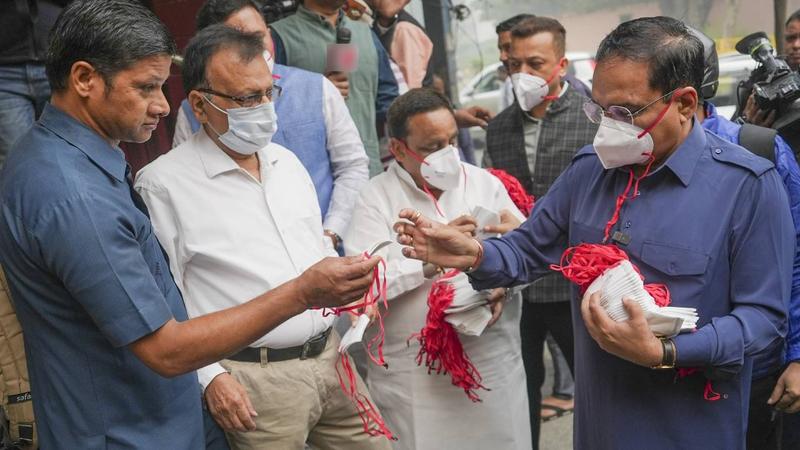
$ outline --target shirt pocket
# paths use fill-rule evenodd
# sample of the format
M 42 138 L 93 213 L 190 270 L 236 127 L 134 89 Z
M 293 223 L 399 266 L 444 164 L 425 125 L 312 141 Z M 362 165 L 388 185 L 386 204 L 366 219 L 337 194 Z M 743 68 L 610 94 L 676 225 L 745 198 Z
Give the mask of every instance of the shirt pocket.
M 576 221 L 572 221 L 569 231 L 569 240 L 570 246 L 575 246 L 584 243 L 589 243 L 594 244 L 601 243 L 603 239 L 603 229 L 599 227 L 584 224 Z
M 680 247 L 673 244 L 662 243 L 650 241 L 645 241 L 642 246 L 641 259 L 644 263 L 665 275 L 671 277 L 683 277 L 700 276 L 705 274 L 711 257 L 706 253 L 696 250 Z

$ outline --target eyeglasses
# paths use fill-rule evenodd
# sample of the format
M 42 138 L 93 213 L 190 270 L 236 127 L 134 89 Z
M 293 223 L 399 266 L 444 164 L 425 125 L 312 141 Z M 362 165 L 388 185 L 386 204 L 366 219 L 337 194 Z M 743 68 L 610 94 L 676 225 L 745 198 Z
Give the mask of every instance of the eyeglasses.
M 232 100 L 242 107 L 252 107 L 261 104 L 264 97 L 266 97 L 268 101 L 273 101 L 281 96 L 282 92 L 282 88 L 278 85 L 274 85 L 262 93 L 258 93 L 246 96 L 233 96 L 216 91 L 209 88 L 199 88 L 198 91 L 209 94 Z
M 583 109 L 589 120 L 595 124 L 599 124 L 604 116 L 615 120 L 628 123 L 633 125 L 634 118 L 643 112 L 648 108 L 659 101 L 671 95 L 680 88 L 676 88 L 664 95 L 652 101 L 634 112 L 631 112 L 628 108 L 621 106 L 613 105 L 605 109 L 591 99 L 584 103 Z

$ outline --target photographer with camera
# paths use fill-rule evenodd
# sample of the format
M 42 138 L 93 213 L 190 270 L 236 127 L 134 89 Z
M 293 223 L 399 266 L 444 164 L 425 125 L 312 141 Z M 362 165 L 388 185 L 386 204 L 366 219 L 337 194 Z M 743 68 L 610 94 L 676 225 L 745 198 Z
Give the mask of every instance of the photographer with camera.
M 791 52 L 784 58 L 776 57 L 766 33 L 762 32 L 753 33 L 745 37 L 736 44 L 736 49 L 739 53 L 751 56 L 759 65 L 751 74 L 749 79 L 740 83 L 737 89 L 739 101 L 736 117 L 738 122 L 751 124 L 774 129 L 795 149 L 800 148 L 800 106 L 797 102 L 800 97 L 800 74 L 796 73 L 797 65 L 800 60 L 800 41 L 796 48 L 790 40 L 800 32 L 800 11 L 792 15 L 786 24 L 787 30 L 787 44 Z
M 771 352 L 759 355 L 754 359 L 753 380 L 751 386 L 747 438 L 747 449 L 780 449 L 782 416 L 773 412 L 775 410 L 792 413 L 800 409 L 800 401 L 794 393 L 800 390 L 800 253 L 795 249 L 790 304 L 788 346 L 784 371 L 784 348 L 778 347 Z M 744 147 L 756 154 L 772 161 L 781 177 L 787 192 L 796 235 L 800 235 L 800 168 L 789 145 L 772 130 L 750 124 L 740 125 L 718 115 L 715 106 L 709 100 L 715 96 L 718 87 L 719 65 L 714 41 L 696 29 L 690 28 L 694 35 L 704 44 L 704 75 L 700 94 L 704 101 L 698 103 L 697 116 L 703 127 L 724 139 Z

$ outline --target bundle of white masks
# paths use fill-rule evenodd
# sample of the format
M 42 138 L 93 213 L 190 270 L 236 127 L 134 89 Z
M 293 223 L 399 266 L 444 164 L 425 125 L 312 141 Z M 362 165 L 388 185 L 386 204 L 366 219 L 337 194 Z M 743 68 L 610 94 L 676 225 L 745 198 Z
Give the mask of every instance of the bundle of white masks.
M 696 328 L 698 317 L 695 308 L 675 307 L 670 306 L 659 307 L 653 298 L 644 288 L 644 282 L 628 260 L 623 260 L 617 265 L 607 270 L 594 281 L 587 289 L 586 296 L 599 291 L 601 305 L 613 320 L 620 322 L 630 319 L 622 302 L 623 298 L 635 301 L 643 309 L 648 325 L 656 336 L 671 337 L 685 331 L 690 331 Z
M 471 336 L 480 336 L 485 329 L 492 316 L 488 299 L 491 291 L 477 291 L 473 289 L 466 274 L 460 273 L 446 281 L 454 287 L 454 297 L 452 303 L 445 311 L 445 321 L 451 324 L 458 333 Z

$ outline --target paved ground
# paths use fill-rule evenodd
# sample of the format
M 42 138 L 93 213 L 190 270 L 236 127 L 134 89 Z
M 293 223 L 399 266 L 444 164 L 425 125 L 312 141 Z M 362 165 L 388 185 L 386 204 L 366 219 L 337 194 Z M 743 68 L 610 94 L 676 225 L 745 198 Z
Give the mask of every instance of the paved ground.
M 570 414 L 550 421 L 542 424 L 540 440 L 540 450 L 572 450 L 572 435 L 573 415 Z M 543 395 L 546 396 L 551 392 L 552 386 L 552 361 L 547 351 L 545 355 L 546 367 L 546 377 L 545 384 L 543 388 Z

